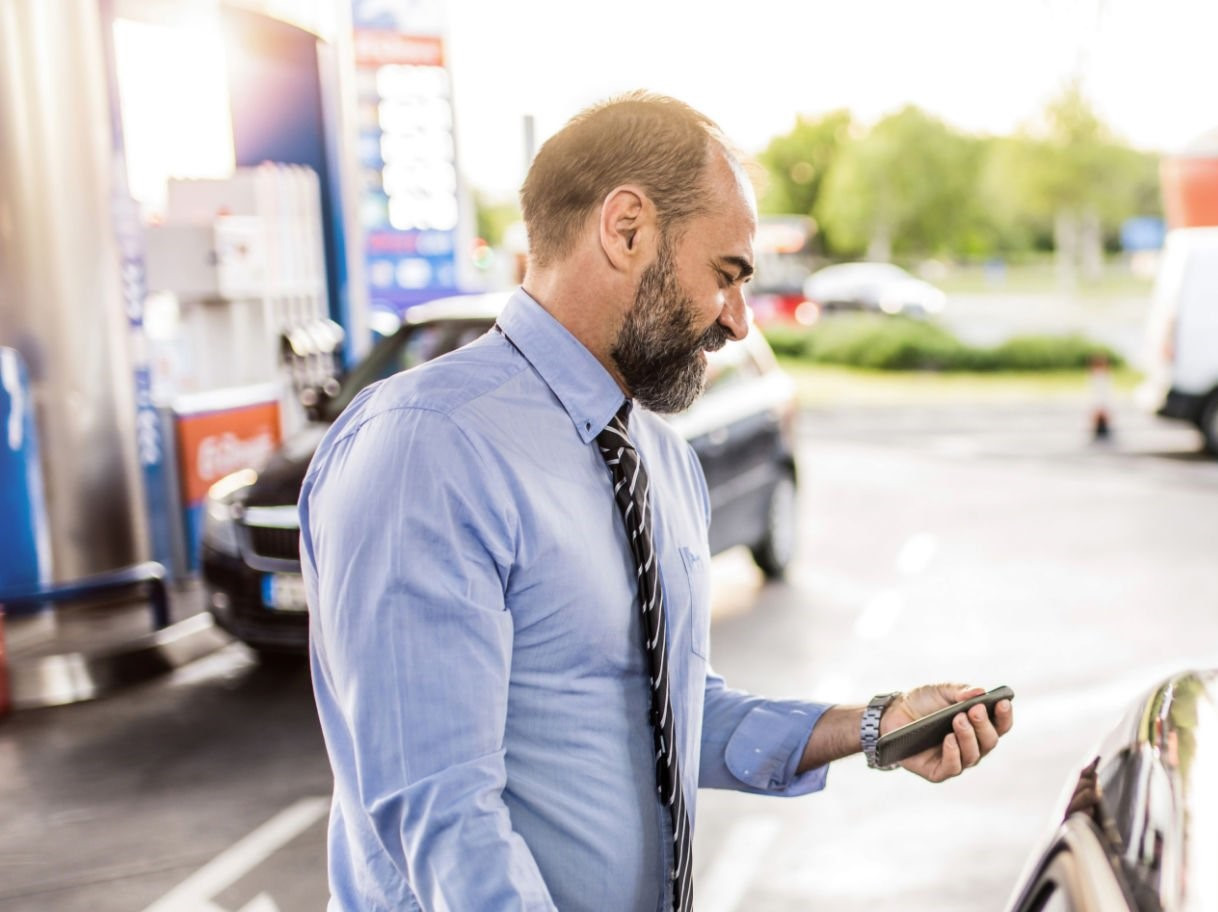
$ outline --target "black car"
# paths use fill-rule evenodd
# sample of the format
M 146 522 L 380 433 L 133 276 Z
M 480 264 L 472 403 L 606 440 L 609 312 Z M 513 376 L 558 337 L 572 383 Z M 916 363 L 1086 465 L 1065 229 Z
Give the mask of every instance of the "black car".
M 301 651 L 307 643 L 307 616 L 299 560 L 299 528 L 296 504 L 307 467 L 328 426 L 364 386 L 464 345 L 489 330 L 508 296 L 496 294 L 450 298 L 410 308 L 398 329 L 375 346 L 370 354 L 336 385 L 305 389 L 302 399 L 312 420 L 304 430 L 288 438 L 261 469 L 240 471 L 217 482 L 208 494 L 202 539 L 201 568 L 208 606 L 220 625 L 258 651 Z M 689 440 L 705 471 L 712 506 L 711 551 L 717 553 L 734 546 L 747 545 L 767 578 L 781 577 L 793 554 L 796 519 L 796 470 L 793 447 L 794 385 L 778 366 L 764 338 L 752 331 L 744 341 L 731 343 L 709 357 L 707 390 L 693 406 L 668 420 Z
M 1165 912 L 1218 908 L 1218 843 L 1215 839 L 1216 806 L 1211 789 L 1218 774 L 1218 670 L 1180 672 L 1160 684 L 1132 706 L 1126 718 L 1099 749 L 1094 760 L 1084 768 L 1067 801 L 1063 821 L 1045 847 L 1035 855 L 1007 907 L 1008 912 Z

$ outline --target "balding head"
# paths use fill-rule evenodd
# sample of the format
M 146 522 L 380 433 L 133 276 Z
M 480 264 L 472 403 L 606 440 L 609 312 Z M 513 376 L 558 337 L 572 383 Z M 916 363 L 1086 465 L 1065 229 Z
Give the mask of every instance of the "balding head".
M 581 231 L 613 190 L 624 185 L 638 185 L 654 204 L 660 229 L 672 235 L 683 222 L 707 210 L 709 202 L 706 177 L 713 152 L 718 148 L 734 162 L 736 158 L 715 122 L 677 99 L 636 91 L 582 111 L 544 144 L 533 162 L 520 195 L 532 263 L 544 267 L 562 260 L 575 246 Z

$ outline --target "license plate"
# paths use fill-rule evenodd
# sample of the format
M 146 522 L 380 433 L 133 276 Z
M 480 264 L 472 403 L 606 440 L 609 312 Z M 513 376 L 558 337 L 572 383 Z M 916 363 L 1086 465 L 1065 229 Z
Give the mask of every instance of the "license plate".
M 264 606 L 273 611 L 290 612 L 306 612 L 307 608 L 303 578 L 300 574 L 282 573 L 265 574 L 262 580 L 262 593 Z

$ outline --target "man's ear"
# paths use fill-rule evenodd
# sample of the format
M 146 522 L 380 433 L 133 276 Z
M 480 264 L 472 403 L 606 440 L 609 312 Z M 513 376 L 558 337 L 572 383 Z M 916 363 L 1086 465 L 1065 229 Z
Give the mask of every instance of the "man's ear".
M 605 257 L 615 270 L 630 273 L 651 261 L 656 229 L 655 207 L 643 190 L 635 185 L 623 185 L 610 192 L 602 204 L 598 226 L 600 244 Z

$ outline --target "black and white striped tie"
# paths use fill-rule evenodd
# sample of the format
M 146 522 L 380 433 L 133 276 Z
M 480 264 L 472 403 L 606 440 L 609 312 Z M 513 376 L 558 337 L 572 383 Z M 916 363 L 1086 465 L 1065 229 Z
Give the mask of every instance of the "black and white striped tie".
M 649 526 L 651 521 L 648 479 L 637 452 L 629 438 L 626 425 L 630 404 L 626 403 L 596 439 L 612 476 L 615 500 L 622 515 L 636 565 L 645 649 L 648 659 L 651 689 L 651 716 L 656 752 L 657 785 L 661 800 L 669 809 L 672 820 L 674 848 L 674 867 L 671 873 L 675 912 L 688 912 L 692 906 L 692 842 L 688 815 L 682 791 L 673 715 L 670 696 L 665 611 L 656 558 Z

